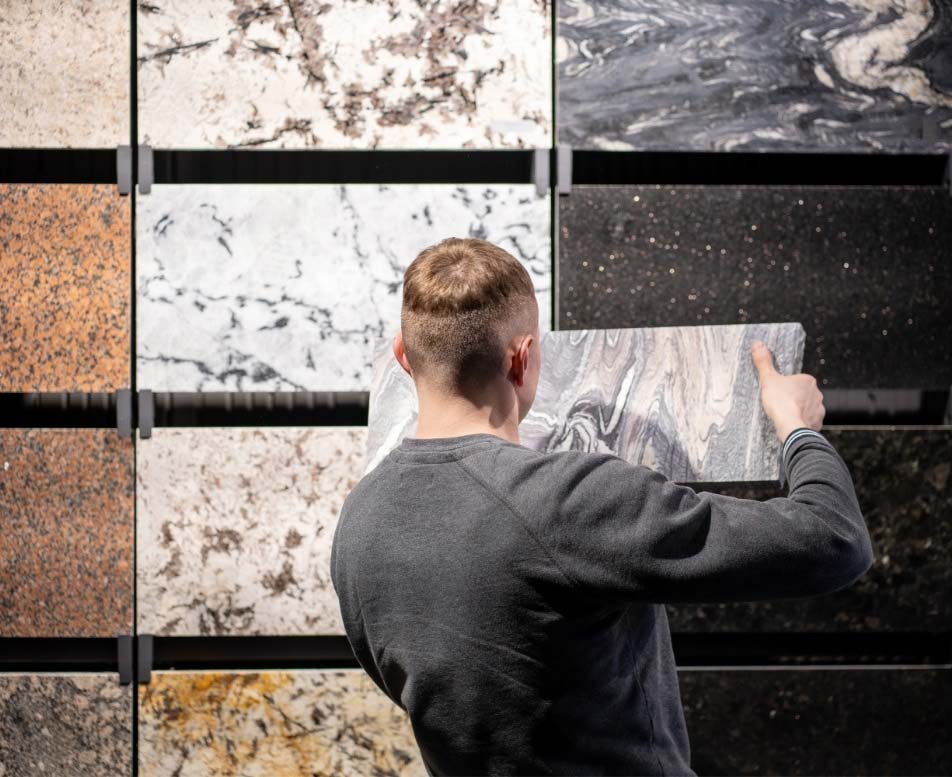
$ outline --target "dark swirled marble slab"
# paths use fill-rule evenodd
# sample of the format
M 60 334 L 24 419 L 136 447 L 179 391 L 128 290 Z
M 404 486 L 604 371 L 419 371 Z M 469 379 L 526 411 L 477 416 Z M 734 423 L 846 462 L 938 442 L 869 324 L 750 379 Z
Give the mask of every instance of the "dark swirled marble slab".
M 111 777 L 132 773 L 132 694 L 130 686 L 121 686 L 116 673 L 25 674 L 21 673 L 0 673 L 0 774 L 4 777 L 34 777 L 38 775 L 55 775 L 63 777 Z
M 580 148 L 694 150 L 927 151 L 952 147 L 952 22 L 948 0 L 813 0 L 791 3 L 780 0 L 730 0 L 724 2 L 672 0 L 558 0 L 558 140 Z
M 139 686 L 138 767 L 142 777 L 204 777 L 211 775 L 346 777 L 425 777 L 425 772 L 406 713 L 385 696 L 362 669 L 245 672 L 187 671 L 153 671 L 150 683 Z
M 801 320 L 808 332 L 803 369 L 829 388 L 890 388 L 947 389 L 952 382 L 952 200 L 943 187 L 642 186 L 579 186 L 559 201 L 558 329 L 743 323 L 777 320 Z
M 700 775 L 944 775 L 952 773 L 952 739 L 948 735 L 948 722 L 952 714 L 952 671 L 947 667 L 920 667 L 902 668 L 883 667 L 731 669 L 679 670 L 680 693 L 691 744 L 692 768 Z
M 672 605 L 667 608 L 672 631 L 695 633 L 726 632 L 850 632 L 873 631 L 938 632 L 952 630 L 952 521 L 952 427 L 829 427 L 822 431 L 844 459 L 852 475 L 858 499 L 870 531 L 875 557 L 871 569 L 850 587 L 824 596 L 763 602 Z M 762 500 L 785 495 L 778 487 L 719 487 L 713 490 L 736 497 Z
M 517 256 L 533 278 L 545 329 L 550 327 L 551 252 L 549 196 L 538 196 L 533 185 L 371 185 L 276 184 L 184 185 L 159 185 L 137 203 L 137 324 L 137 385 L 161 391 L 366 391 L 370 382 L 373 341 L 398 329 L 404 270 L 423 248 L 451 236 L 485 238 Z
M 535 404 L 520 426 L 521 443 L 536 451 L 580 450 L 611 452 L 631 462 L 652 467 L 672 479 L 684 482 L 772 481 L 778 478 L 779 442 L 760 405 L 757 376 L 750 357 L 750 345 L 758 338 L 769 344 L 781 372 L 798 372 L 801 363 L 805 333 L 800 323 L 548 332 L 541 335 L 542 366 Z M 368 439 L 368 472 L 415 427 L 417 407 L 414 385 L 389 353 L 389 342 L 379 342 L 371 391 Z
M 143 142 L 160 147 L 209 148 L 458 148 L 549 147 L 552 133 L 551 12 L 550 0 L 507 0 L 503 2 L 471 2 L 467 0 L 288 0 L 279 3 L 250 0 L 152 0 L 138 3 L 138 124 Z

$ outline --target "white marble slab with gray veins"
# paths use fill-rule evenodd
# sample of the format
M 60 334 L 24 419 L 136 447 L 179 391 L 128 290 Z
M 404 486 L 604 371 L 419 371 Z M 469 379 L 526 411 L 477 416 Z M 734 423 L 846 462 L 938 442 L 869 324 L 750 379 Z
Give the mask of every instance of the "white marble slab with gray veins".
M 772 349 L 778 369 L 785 374 L 798 372 L 802 363 L 805 333 L 800 323 L 561 331 L 542 334 L 542 366 L 535 404 L 520 426 L 521 444 L 538 451 L 579 450 L 613 453 L 632 463 L 654 468 L 673 480 L 687 483 L 773 481 L 779 477 L 779 441 L 760 404 L 758 378 L 750 356 L 751 343 L 760 338 Z M 389 343 L 379 343 L 371 392 L 366 472 L 371 470 L 405 437 L 414 433 L 418 405 L 413 384 L 389 353 Z
M 558 89 L 559 141 L 581 148 L 693 150 L 876 150 L 902 152 L 952 148 L 952 11 L 947 0 L 739 0 L 692 2 L 685 0 L 561 0 L 558 5 Z
M 139 632 L 160 635 L 275 635 L 344 634 L 338 602 L 330 577 L 331 547 L 341 505 L 361 475 L 366 438 L 366 428 L 330 427 L 244 427 L 218 428 L 160 427 L 137 445 L 137 622 Z
M 140 387 L 161 391 L 359 391 L 369 389 L 373 343 L 379 337 L 394 333 L 399 325 L 403 272 L 420 250 L 446 237 L 480 237 L 498 244 L 521 260 L 532 276 L 539 300 L 543 328 L 550 327 L 551 249 L 549 197 L 536 195 L 534 185 L 370 185 L 265 184 L 185 185 L 154 185 L 152 193 L 137 199 L 137 380 Z
M 252 0 L 152 0 L 138 4 L 138 115 L 141 141 L 159 147 L 202 148 L 465 148 L 544 147 L 551 145 L 551 21 L 549 0 L 476 1 L 464 0 L 291 0 L 269 3 Z

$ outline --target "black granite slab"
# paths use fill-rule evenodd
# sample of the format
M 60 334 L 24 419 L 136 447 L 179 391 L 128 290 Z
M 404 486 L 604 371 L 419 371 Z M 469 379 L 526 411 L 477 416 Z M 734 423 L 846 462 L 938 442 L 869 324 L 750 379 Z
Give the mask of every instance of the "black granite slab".
M 952 713 L 952 670 L 946 668 L 864 669 L 823 669 L 783 670 L 680 670 L 679 681 L 692 754 L 692 766 L 699 775 L 943 775 L 952 773 L 952 739 L 948 735 L 948 722 Z
M 870 570 L 851 587 L 825 596 L 754 603 L 728 603 L 669 606 L 668 613 L 672 631 L 690 633 L 739 632 L 934 632 L 952 632 L 952 428 L 877 428 L 831 427 L 823 430 L 850 468 L 859 501 L 870 531 L 876 560 Z M 765 499 L 785 495 L 786 491 L 767 487 L 719 487 L 713 490 L 741 498 Z
M 952 12 L 948 0 L 924 0 L 920 2 L 844 2 L 840 0 L 728 0 L 724 2 L 689 3 L 666 0 L 558 0 L 558 140 L 581 148 L 693 150 L 879 150 L 891 152 L 949 148 L 952 143 Z
M 803 367 L 826 387 L 942 389 L 952 384 L 952 198 L 942 187 L 822 187 L 576 186 L 559 204 L 558 328 L 567 329 L 801 321 L 808 335 Z

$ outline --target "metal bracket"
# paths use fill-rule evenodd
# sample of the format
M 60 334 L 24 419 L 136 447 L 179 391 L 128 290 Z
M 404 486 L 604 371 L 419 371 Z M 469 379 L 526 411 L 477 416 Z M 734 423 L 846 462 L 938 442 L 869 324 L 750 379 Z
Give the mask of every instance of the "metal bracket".
M 534 149 L 531 161 L 531 177 L 536 189 L 537 196 L 544 196 L 547 192 L 551 184 L 550 165 L 550 151 L 547 147 L 546 148 Z
M 142 684 L 146 684 L 150 682 L 151 678 L 151 674 L 154 662 L 154 637 L 150 634 L 140 634 L 137 638 L 138 646 L 136 682 Z
M 128 634 L 119 634 L 117 637 L 117 658 L 119 678 L 120 685 L 127 685 L 131 683 L 133 678 L 133 647 L 132 636 Z
M 116 426 L 118 434 L 121 438 L 132 438 L 132 398 L 130 389 L 124 388 L 116 390 Z
M 139 194 L 149 194 L 154 183 L 154 154 L 151 146 L 139 144 L 138 149 L 138 190 Z
M 147 389 L 138 391 L 138 417 L 139 439 L 147 439 L 151 437 L 154 425 L 155 413 L 155 401 L 153 391 Z
M 116 163 L 118 191 L 120 195 L 128 195 L 132 192 L 133 184 L 132 155 L 132 149 L 130 145 L 121 145 L 117 147 L 116 156 Z
M 572 184 L 572 149 L 570 145 L 566 144 L 559 144 L 557 147 L 557 186 L 558 194 L 563 196 L 571 194 Z

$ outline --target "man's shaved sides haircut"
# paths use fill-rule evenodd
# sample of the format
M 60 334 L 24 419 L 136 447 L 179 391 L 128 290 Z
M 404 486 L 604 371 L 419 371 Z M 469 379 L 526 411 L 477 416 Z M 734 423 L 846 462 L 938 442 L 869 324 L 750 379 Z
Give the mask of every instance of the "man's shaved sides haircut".
M 520 327 L 535 327 L 535 293 L 530 275 L 521 263 L 507 251 L 487 241 L 473 238 L 448 238 L 421 251 L 405 272 L 401 321 L 406 356 L 414 373 L 450 388 L 462 388 L 501 369 L 506 345 Z

